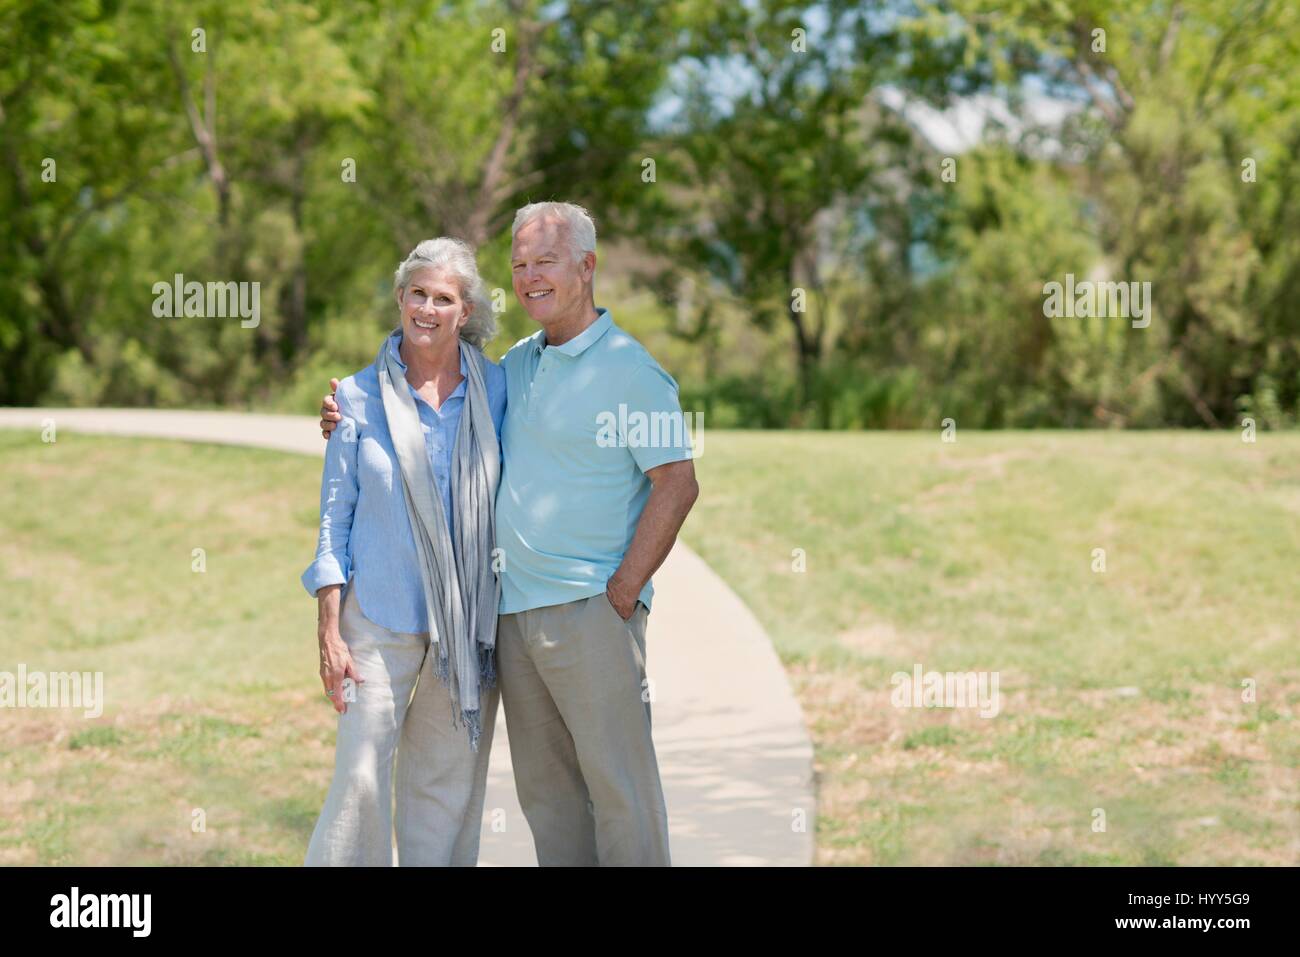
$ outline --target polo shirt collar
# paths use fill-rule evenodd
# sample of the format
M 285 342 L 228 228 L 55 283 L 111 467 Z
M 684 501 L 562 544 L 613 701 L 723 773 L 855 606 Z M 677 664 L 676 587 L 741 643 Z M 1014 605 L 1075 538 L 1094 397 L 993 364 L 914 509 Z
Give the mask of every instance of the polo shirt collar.
M 596 342 L 609 330 L 613 323 L 612 317 L 607 308 L 597 307 L 598 318 L 583 332 L 561 345 L 548 347 L 568 356 L 575 357 L 580 355 Z M 539 353 L 546 348 L 545 329 L 536 335 L 535 346 Z

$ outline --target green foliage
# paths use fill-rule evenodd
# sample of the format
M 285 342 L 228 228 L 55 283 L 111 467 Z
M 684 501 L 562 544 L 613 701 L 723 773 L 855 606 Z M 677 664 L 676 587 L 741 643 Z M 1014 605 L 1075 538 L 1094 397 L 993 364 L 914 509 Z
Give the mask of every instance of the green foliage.
M 641 4 L 603 0 L 327 0 L 323 2 L 15 0 L 0 5 L 0 345 L 0 403 L 311 408 L 329 379 L 367 362 L 393 314 L 389 285 L 394 266 L 418 239 L 449 233 L 477 243 L 487 285 L 506 291 L 496 355 L 534 328 L 509 295 L 509 223 L 521 203 L 559 197 L 594 210 L 602 239 L 598 292 L 652 296 L 637 314 L 690 400 L 725 425 L 839 428 L 933 427 L 946 416 L 969 426 L 1235 426 L 1245 415 L 1274 430 L 1300 422 L 1300 96 L 1293 79 L 1300 42 L 1300 11 L 1281 0 L 1121 3 L 1116 0 L 901 0 L 871 7 L 852 0 Z M 1046 318 L 1043 286 L 1066 276 L 1151 283 L 1156 313 L 1145 330 L 1107 319 Z M 153 285 L 180 274 L 188 280 L 259 283 L 261 321 L 155 317 Z M 915 124 L 912 106 L 951 107 L 978 95 L 1005 105 L 1004 123 L 957 157 L 943 157 Z M 1033 96 L 1079 106 L 1059 128 L 1039 129 L 1030 121 Z M 939 175 L 944 158 L 956 160 L 956 181 Z

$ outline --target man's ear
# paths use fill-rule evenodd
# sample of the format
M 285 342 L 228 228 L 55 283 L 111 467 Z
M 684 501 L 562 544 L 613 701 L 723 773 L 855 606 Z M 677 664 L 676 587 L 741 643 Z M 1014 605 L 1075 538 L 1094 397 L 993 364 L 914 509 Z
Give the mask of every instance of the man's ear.
M 583 271 L 583 282 L 589 282 L 594 274 L 596 266 L 596 255 L 594 251 L 590 251 L 585 253 L 582 259 Z

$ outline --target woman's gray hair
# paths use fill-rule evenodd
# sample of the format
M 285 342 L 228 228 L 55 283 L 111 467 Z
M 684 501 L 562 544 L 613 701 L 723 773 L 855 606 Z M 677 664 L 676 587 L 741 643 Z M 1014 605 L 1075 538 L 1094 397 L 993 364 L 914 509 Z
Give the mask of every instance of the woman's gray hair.
M 430 268 L 446 272 L 455 277 L 460 287 L 462 299 L 472 305 L 469 317 L 459 333 L 461 338 L 481 349 L 497 335 L 497 323 L 489 302 L 486 286 L 477 269 L 474 246 L 449 236 L 421 241 L 398 267 L 394 277 L 394 290 L 401 297 L 413 274 L 421 269 Z
M 567 228 L 567 234 L 574 260 L 580 260 L 589 252 L 596 252 L 596 229 L 592 218 L 586 209 L 578 205 L 564 202 L 542 202 L 526 205 L 517 211 L 511 229 L 512 241 L 523 226 L 536 219 L 546 217 L 554 217 L 560 219 Z

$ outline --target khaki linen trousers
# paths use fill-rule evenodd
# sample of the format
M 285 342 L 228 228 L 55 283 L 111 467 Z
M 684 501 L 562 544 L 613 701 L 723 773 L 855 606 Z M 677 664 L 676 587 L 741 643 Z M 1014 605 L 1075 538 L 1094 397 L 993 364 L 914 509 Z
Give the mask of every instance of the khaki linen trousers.
M 639 601 L 630 620 L 624 621 L 602 592 L 589 598 L 500 616 L 498 631 L 498 669 L 517 793 L 535 843 L 540 866 L 665 865 L 670 864 L 667 814 L 651 732 L 651 708 L 645 670 L 647 608 Z
M 489 757 L 499 697 L 495 688 L 483 697 L 482 731 L 477 754 L 471 751 L 465 726 L 453 727 L 450 692 L 433 671 L 435 656 L 425 635 L 390 631 L 363 617 L 353 588 L 346 588 L 340 618 L 340 635 L 348 646 L 360 678 L 345 714 L 339 714 L 334 777 L 306 854 L 305 866 L 472 866 L 477 863 Z M 392 837 L 396 826 L 396 861 Z M 396 815 L 394 823 L 394 767 Z

